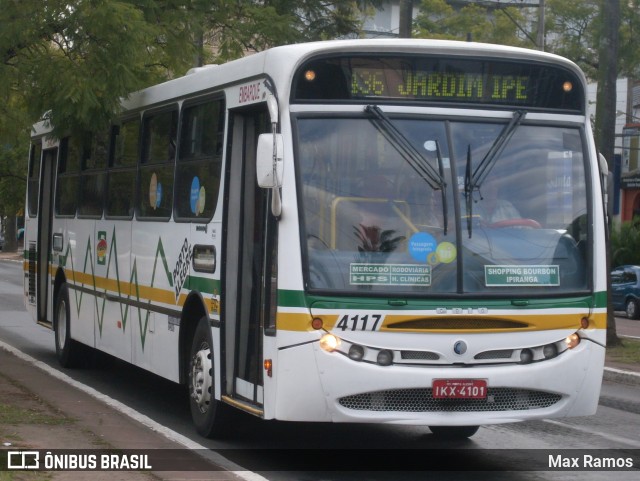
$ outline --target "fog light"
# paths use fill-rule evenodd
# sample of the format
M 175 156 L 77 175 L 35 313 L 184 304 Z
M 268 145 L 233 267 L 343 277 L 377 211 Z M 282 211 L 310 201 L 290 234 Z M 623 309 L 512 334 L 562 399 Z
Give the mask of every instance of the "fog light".
M 577 333 L 574 333 L 569 336 L 565 339 L 565 343 L 569 349 L 572 349 L 576 347 L 580 342 L 580 338 Z
M 320 347 L 328 352 L 332 352 L 337 349 L 340 345 L 340 339 L 336 336 L 332 334 L 328 333 L 321 337 L 320 342 Z
M 393 360 L 393 352 L 389 350 L 382 350 L 378 353 L 377 360 L 378 364 L 382 366 L 387 366 L 392 364 Z
M 550 359 L 556 357 L 558 352 L 557 348 L 555 344 L 550 344 L 543 347 L 543 354 L 546 359 Z
M 526 364 L 531 363 L 533 360 L 533 353 L 530 349 L 526 348 L 522 350 L 520 355 L 521 363 Z
M 356 361 L 360 361 L 363 359 L 364 355 L 364 349 L 363 347 L 359 345 L 353 344 L 349 349 L 348 353 L 348 357 L 353 360 Z

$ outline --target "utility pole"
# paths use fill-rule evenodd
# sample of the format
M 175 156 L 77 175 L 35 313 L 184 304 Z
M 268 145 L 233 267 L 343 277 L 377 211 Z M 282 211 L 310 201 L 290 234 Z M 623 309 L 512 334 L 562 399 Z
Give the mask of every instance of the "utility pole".
M 412 34 L 413 8 L 413 0 L 400 0 L 399 21 L 399 38 L 411 38 Z

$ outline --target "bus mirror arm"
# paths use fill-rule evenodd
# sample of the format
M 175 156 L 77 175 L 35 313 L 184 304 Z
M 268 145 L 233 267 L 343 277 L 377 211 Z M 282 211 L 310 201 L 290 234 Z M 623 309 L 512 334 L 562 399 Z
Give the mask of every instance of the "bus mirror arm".
M 271 122 L 273 126 L 273 132 L 277 131 L 275 128 L 278 122 L 279 118 L 279 113 L 277 100 L 275 95 L 271 94 L 267 96 L 267 105 L 270 117 Z

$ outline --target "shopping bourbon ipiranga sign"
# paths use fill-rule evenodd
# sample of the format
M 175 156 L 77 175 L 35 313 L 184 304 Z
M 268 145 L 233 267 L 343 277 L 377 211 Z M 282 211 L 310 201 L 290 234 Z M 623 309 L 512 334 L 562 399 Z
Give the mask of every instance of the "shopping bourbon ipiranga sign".
M 485 282 L 487 287 L 524 286 L 559 286 L 559 265 L 492 265 L 490 266 L 485 266 Z

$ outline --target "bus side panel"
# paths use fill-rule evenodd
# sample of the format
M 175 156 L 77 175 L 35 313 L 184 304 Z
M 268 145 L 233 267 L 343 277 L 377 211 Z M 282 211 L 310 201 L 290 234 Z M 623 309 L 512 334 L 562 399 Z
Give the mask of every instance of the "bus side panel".
M 65 257 L 65 268 L 66 280 L 69 286 L 69 294 L 71 333 L 72 338 L 91 347 L 95 347 L 95 330 L 94 326 L 98 304 L 98 300 L 94 294 L 93 255 L 93 242 L 95 221 L 87 219 L 64 219 L 63 223 L 66 227 L 62 229 L 64 244 L 63 250 Z
M 135 308 L 128 302 L 132 299 L 131 284 L 131 221 L 99 221 L 96 226 L 96 233 L 93 241 L 96 253 L 94 260 L 97 292 L 105 295 L 98 302 L 98 307 L 96 315 L 96 347 L 101 350 L 131 363 L 132 355 L 132 327 L 135 320 Z
M 131 326 L 133 339 L 132 358 L 133 364 L 172 380 L 178 380 L 178 329 L 172 328 L 170 316 L 152 309 L 144 309 L 145 305 L 156 306 L 174 311 L 179 315 L 185 296 L 180 294 L 180 288 L 186 279 L 185 270 L 189 268 L 190 260 L 189 224 L 176 224 L 172 222 L 134 222 L 132 234 L 131 286 L 132 300 L 137 304 L 132 313 Z
M 332 397 L 330 393 L 323 390 L 313 345 L 307 343 L 294 348 L 280 350 L 277 361 L 277 389 L 275 413 L 276 419 L 285 420 L 302 420 L 318 422 L 328 422 L 332 420 L 327 401 Z
M 25 224 L 24 247 L 25 257 L 23 269 L 24 271 L 24 281 L 25 307 L 30 316 L 35 320 L 37 315 L 36 310 L 36 271 L 37 267 L 36 260 L 36 247 L 37 217 L 31 217 L 25 208 Z

